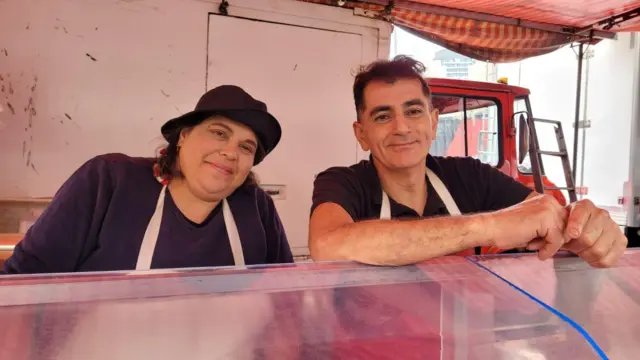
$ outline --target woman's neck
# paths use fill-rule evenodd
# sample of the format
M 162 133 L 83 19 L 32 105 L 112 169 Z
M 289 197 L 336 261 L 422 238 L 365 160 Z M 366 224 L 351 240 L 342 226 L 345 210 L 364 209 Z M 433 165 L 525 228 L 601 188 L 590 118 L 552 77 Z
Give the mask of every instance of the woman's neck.
M 172 179 L 169 184 L 168 187 L 175 204 L 184 216 L 191 221 L 197 224 L 201 224 L 217 206 L 221 201 L 209 202 L 211 201 L 205 201 L 195 196 L 184 179 Z
M 386 192 L 388 196 L 394 199 L 395 201 L 411 208 L 419 214 L 423 213 L 427 198 L 426 165 L 418 166 L 400 170 L 392 170 L 385 167 L 374 162 L 381 183 L 382 189 Z

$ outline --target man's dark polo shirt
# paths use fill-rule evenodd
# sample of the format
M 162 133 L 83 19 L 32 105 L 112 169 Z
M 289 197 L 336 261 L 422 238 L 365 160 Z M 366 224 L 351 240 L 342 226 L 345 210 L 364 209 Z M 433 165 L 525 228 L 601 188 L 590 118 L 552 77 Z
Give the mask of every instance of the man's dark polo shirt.
M 491 166 L 469 157 L 439 157 L 428 155 L 427 165 L 443 182 L 463 214 L 493 211 L 509 207 L 525 200 L 532 190 Z M 330 202 L 338 204 L 346 210 L 355 221 L 379 218 L 382 199 L 381 184 L 375 167 L 371 161 L 364 160 L 349 167 L 332 167 L 319 174 L 314 181 L 313 200 L 311 212 L 322 203 Z M 445 205 L 429 181 L 428 184 L 427 202 L 422 217 L 430 217 L 448 214 Z M 412 209 L 396 202 L 390 197 L 391 213 L 392 218 L 420 217 L 421 215 Z

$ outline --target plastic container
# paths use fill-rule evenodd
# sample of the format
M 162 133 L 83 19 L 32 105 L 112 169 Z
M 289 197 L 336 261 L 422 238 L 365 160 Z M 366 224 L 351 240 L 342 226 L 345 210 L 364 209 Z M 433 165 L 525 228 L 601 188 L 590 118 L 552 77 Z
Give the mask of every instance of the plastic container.
M 585 331 L 588 336 L 609 359 L 638 359 L 640 351 L 640 289 L 640 250 L 628 250 L 616 267 L 605 269 L 593 268 L 577 257 L 563 256 L 544 262 L 539 261 L 535 256 L 507 256 L 476 258 L 479 263 L 569 318 Z
M 596 359 L 600 358 L 584 337 L 569 324 L 549 315 L 549 311 L 529 297 L 467 259 L 454 256 L 415 266 L 391 268 L 338 263 L 258 267 L 250 269 L 211 269 L 143 272 L 37 276 L 0 277 L 0 359 L 25 360 L 179 359 L 442 359 L 447 360 L 506 359 L 514 360 Z

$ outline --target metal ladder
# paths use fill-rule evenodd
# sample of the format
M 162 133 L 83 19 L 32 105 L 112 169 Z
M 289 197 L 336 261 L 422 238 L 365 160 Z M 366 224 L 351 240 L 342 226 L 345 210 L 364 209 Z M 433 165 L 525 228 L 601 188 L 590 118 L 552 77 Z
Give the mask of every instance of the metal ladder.
M 527 121 L 530 136 L 529 141 L 530 156 L 535 186 L 535 190 L 540 193 L 544 193 L 544 190 L 566 190 L 569 195 L 569 199 L 571 203 L 576 202 L 577 198 L 576 190 L 567 148 L 561 122 L 554 120 L 539 119 L 528 116 Z M 542 178 L 543 171 L 542 164 L 542 155 L 561 157 L 567 187 L 545 187 Z M 538 139 L 535 127 L 535 122 L 553 124 L 559 151 L 548 151 L 540 150 Z

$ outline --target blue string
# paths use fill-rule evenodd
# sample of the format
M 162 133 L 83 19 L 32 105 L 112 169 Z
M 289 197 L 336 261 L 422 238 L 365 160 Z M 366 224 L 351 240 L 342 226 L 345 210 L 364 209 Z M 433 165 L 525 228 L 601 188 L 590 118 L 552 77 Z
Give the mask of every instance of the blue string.
M 531 294 L 506 279 L 495 272 L 469 257 L 466 257 L 466 259 L 495 276 L 540 305 L 566 322 L 574 328 L 577 332 L 581 334 L 600 357 L 605 360 L 609 359 L 602 349 L 584 328 L 568 316 L 537 298 Z

